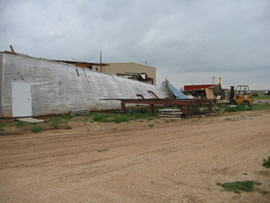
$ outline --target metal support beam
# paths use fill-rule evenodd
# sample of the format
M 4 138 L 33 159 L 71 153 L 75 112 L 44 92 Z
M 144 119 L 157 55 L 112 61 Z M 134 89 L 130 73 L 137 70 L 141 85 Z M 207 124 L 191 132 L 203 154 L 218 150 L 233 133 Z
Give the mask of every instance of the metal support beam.
M 122 100 L 121 102 L 121 112 L 125 113 L 126 111 L 125 104 Z
M 145 104 L 149 104 L 150 106 L 150 111 L 153 116 L 154 112 L 154 106 L 155 104 L 168 105 L 174 105 L 183 106 L 184 108 L 184 116 L 188 116 L 189 112 L 188 113 L 188 108 L 191 104 L 192 106 L 196 105 L 207 104 L 209 105 L 209 111 L 212 112 L 213 108 L 213 103 L 217 102 L 215 101 L 217 100 L 207 99 L 101 99 L 104 100 L 117 100 L 121 101 L 121 111 L 124 112 L 125 112 L 125 105 L 126 103 Z
M 150 104 L 150 111 L 151 115 L 154 115 L 154 104 Z
M 188 105 L 186 105 L 188 104 L 184 105 L 184 116 L 188 116 Z

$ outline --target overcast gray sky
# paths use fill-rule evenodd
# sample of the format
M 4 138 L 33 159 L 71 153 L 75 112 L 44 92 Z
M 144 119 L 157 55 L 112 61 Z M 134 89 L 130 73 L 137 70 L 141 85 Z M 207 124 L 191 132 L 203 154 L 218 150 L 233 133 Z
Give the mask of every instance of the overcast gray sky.
M 144 64 L 147 60 L 147 64 L 157 68 L 158 83 L 167 78 L 178 88 L 188 84 L 210 83 L 213 75 L 217 77 L 222 76 L 224 86 L 229 87 L 230 85 L 247 84 L 253 89 L 270 89 L 270 0 L 136 0 L 21 0 L 0 0 L 0 50 L 8 50 L 11 43 L 14 47 L 15 51 L 37 57 L 43 57 L 53 59 L 65 59 L 70 60 L 75 59 L 92 62 L 99 62 L 99 49 L 102 48 L 104 62 L 134 62 Z

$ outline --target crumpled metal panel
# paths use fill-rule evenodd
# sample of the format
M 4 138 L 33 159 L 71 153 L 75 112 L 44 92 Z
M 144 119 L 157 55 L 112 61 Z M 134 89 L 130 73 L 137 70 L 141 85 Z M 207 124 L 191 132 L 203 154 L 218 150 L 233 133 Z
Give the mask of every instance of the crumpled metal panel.
M 177 89 L 167 80 L 166 83 L 167 81 L 167 85 L 170 91 L 172 92 L 176 99 L 190 99 L 185 95 L 183 94 L 181 90 Z

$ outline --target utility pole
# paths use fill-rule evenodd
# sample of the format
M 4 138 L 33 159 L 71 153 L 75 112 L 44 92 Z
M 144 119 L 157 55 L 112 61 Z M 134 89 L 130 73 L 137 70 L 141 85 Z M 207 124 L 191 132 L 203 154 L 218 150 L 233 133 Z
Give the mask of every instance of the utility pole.
M 104 72 L 102 70 L 102 50 L 100 48 L 100 72 Z

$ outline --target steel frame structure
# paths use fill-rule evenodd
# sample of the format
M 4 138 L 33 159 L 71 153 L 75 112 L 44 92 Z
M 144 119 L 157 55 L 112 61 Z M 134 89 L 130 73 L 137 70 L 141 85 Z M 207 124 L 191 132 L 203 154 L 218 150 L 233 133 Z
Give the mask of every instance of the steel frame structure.
M 212 112 L 213 108 L 213 103 L 215 103 L 217 101 L 213 99 L 101 99 L 104 100 L 117 100 L 121 101 L 121 112 L 126 112 L 126 108 L 125 104 L 131 103 L 136 104 L 149 104 L 150 106 L 150 112 L 153 116 L 154 112 L 154 108 L 156 104 L 165 105 L 176 105 L 183 106 L 184 112 L 184 116 L 188 116 L 189 112 L 188 111 L 188 107 L 190 106 L 194 106 L 204 104 L 208 104 L 209 106 L 209 112 Z

